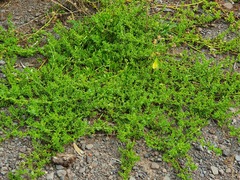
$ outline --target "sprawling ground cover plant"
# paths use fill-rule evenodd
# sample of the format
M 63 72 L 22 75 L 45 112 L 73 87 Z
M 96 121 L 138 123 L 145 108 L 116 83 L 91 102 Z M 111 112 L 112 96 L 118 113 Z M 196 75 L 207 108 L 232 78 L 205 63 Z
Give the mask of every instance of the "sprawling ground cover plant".
M 5 135 L 2 140 L 12 136 L 31 137 L 35 150 L 16 174 L 10 174 L 11 179 L 21 178 L 24 173 L 33 178 L 40 176 L 41 167 L 48 162 L 51 155 L 58 151 L 63 151 L 63 146 L 74 141 L 81 136 L 92 134 L 99 131 L 109 134 L 116 134 L 118 139 L 126 145 L 119 150 L 122 154 L 120 175 L 126 180 L 138 157 L 133 148 L 137 139 L 143 138 L 148 146 L 158 150 L 162 153 L 165 161 L 172 163 L 181 178 L 186 179 L 190 178 L 189 174 L 195 167 L 188 155 L 192 142 L 197 142 L 201 134 L 201 129 L 212 121 L 216 122 L 221 126 L 228 126 L 234 136 L 240 131 L 230 126 L 229 119 L 233 114 L 229 113 L 229 108 L 239 106 L 239 98 L 240 80 L 239 75 L 232 67 L 239 57 L 235 56 L 219 60 L 207 56 L 201 52 L 201 48 L 215 49 L 214 54 L 228 52 L 239 53 L 237 42 L 239 35 L 227 42 L 221 41 L 222 34 L 213 39 L 204 39 L 196 31 L 197 26 L 222 18 L 218 11 L 212 10 L 215 4 L 201 1 L 202 7 L 206 13 L 212 12 L 208 19 L 191 13 L 197 11 L 198 5 L 193 11 L 190 7 L 179 8 L 172 20 L 170 14 L 166 14 L 160 18 L 159 14 L 149 15 L 150 4 L 143 2 L 131 2 L 117 1 L 113 4 L 106 1 L 103 9 L 91 17 L 86 17 L 78 21 L 73 21 L 71 27 L 65 27 L 58 23 L 54 29 L 54 33 L 45 33 L 48 40 L 44 47 L 24 48 L 18 47 L 18 40 L 11 29 L 7 31 L 1 29 L 1 33 L 6 33 L 0 38 L 2 57 L 8 62 L 3 71 L 6 75 L 6 79 L 1 79 L 0 92 L 1 121 L 0 126 Z M 31 56 L 35 52 L 41 53 L 48 61 L 38 69 L 26 68 L 21 72 L 13 68 L 17 55 Z M 233 22 L 231 27 L 224 33 L 236 32 L 240 21 Z M 177 46 L 184 46 L 185 50 L 178 54 L 171 54 L 170 51 Z M 179 160 L 184 160 L 185 164 L 180 166 Z

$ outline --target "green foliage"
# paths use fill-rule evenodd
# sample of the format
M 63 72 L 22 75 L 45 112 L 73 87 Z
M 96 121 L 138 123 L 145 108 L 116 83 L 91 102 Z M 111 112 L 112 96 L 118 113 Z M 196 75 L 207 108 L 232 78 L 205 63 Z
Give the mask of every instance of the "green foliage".
M 151 16 L 147 14 L 148 4 L 143 1 L 128 3 L 119 0 L 114 5 L 109 1 L 105 1 L 104 8 L 93 16 L 84 18 L 80 21 L 73 21 L 70 28 L 60 24 L 56 25 L 53 33 L 47 35 L 48 42 L 44 46 L 33 49 L 28 47 L 24 48 L 18 46 L 18 39 L 13 32 L 2 30 L 5 36 L 0 36 L 2 55 L 9 63 L 3 70 L 7 78 L 0 85 L 0 107 L 5 109 L 1 114 L 0 126 L 7 138 L 12 136 L 31 137 L 35 151 L 28 157 L 20 170 L 15 174 L 10 174 L 10 179 L 18 179 L 27 174 L 31 178 L 35 178 L 40 175 L 41 168 L 55 152 L 62 151 L 64 146 L 82 136 L 101 131 L 108 134 L 116 133 L 119 140 L 125 143 L 127 147 L 119 149 L 122 155 L 120 176 L 126 180 L 135 162 L 139 159 L 133 149 L 136 140 L 141 138 L 145 139 L 147 145 L 163 153 L 164 160 L 173 164 L 182 179 L 188 179 L 191 172 L 195 167 L 192 160 L 188 155 L 192 142 L 198 141 L 203 127 L 208 125 L 211 120 L 216 121 L 220 126 L 228 125 L 232 134 L 239 137 L 239 129 L 230 126 L 228 120 L 234 114 L 228 113 L 230 107 L 239 107 L 240 75 L 230 67 L 237 61 L 236 57 L 227 57 L 218 62 L 214 58 L 210 58 L 200 51 L 202 47 L 216 50 L 214 54 L 227 52 L 240 53 L 237 44 L 238 33 L 232 40 L 224 42 L 222 40 L 226 35 L 237 30 L 236 23 L 225 32 L 214 39 L 204 39 L 197 32 L 197 27 L 220 18 L 219 11 L 214 10 L 215 4 L 204 2 L 202 8 L 207 15 L 205 21 L 202 15 L 194 16 L 190 7 L 179 9 L 170 22 L 167 15 L 160 19 L 158 14 Z M 14 69 L 11 61 L 19 55 L 30 55 L 35 52 L 39 52 L 48 59 L 47 64 L 38 69 L 26 68 L 21 72 Z M 173 47 L 186 45 L 194 50 L 184 51 L 178 55 L 169 53 Z M 179 160 L 185 160 L 185 165 L 180 165 Z M 231 24 L 232 18 L 230 13 L 229 21 Z M 179 19 L 175 23 L 174 19 Z
M 132 169 L 136 162 L 140 160 L 140 159 L 136 154 L 136 153 L 133 149 L 133 148 L 135 144 L 134 142 L 128 142 L 125 148 L 120 148 L 121 156 L 122 154 L 121 161 L 121 170 L 123 170 L 119 173 L 122 178 L 126 180 L 129 178 L 129 175 Z
M 16 38 L 16 33 L 13 26 L 10 25 L 8 30 L 2 29 L 4 28 L 0 26 L 0 58 L 3 58 L 3 54 L 6 57 L 12 56 L 10 57 L 16 57 L 17 55 L 22 56 L 31 56 L 35 54 L 36 50 L 36 49 L 31 47 L 25 48 L 21 47 L 19 44 L 19 40 L 20 39 Z

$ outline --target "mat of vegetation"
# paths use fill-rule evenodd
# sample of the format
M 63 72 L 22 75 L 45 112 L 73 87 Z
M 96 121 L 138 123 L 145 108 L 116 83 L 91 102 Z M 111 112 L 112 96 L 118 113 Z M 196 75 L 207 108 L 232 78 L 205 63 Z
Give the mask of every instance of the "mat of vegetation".
M 64 145 L 74 142 L 77 138 L 99 132 L 114 135 L 125 145 L 120 149 L 121 155 L 121 177 L 126 180 L 138 157 L 133 148 L 136 140 L 141 138 L 145 139 L 147 146 L 159 150 L 163 155 L 164 160 L 172 164 L 182 179 L 189 179 L 192 170 L 196 168 L 188 154 L 192 143 L 201 141 L 201 129 L 213 121 L 217 122 L 220 126 L 228 127 L 230 135 L 240 137 L 240 128 L 232 127 L 229 120 L 234 115 L 229 111 L 229 107 L 240 107 L 240 74 L 234 70 L 233 65 L 240 60 L 239 33 L 240 23 L 231 12 L 222 12 L 214 2 L 202 1 L 196 1 L 192 4 L 179 6 L 174 14 L 161 12 L 149 15 L 150 4 L 143 1 L 117 1 L 113 4 L 109 1 L 101 0 L 102 6 L 96 14 L 84 18 L 78 21 L 72 21 L 70 27 L 65 27 L 60 23 L 56 24 L 53 33 L 38 31 L 29 38 L 26 46 L 19 46 L 23 36 L 16 35 L 13 26 L 7 30 L 0 28 L 0 57 L 7 63 L 2 70 L 7 77 L 1 79 L 0 90 L 0 124 L 1 130 L 4 134 L 1 141 L 14 136 L 31 138 L 34 150 L 15 174 L 9 174 L 9 179 L 21 179 L 24 175 L 33 179 L 41 175 L 41 168 L 50 161 L 51 155 L 64 150 Z M 224 19 L 229 25 L 228 29 L 213 39 L 204 39 L 196 28 L 205 26 L 220 19 Z M 45 57 L 39 60 L 42 65 L 38 68 L 31 68 L 27 67 L 20 71 L 13 67 L 19 56 L 29 57 L 40 53 Z M 183 46 L 185 50 L 178 54 L 171 54 L 171 49 Z M 226 54 L 223 59 L 210 58 L 215 54 Z M 222 40 L 230 33 L 235 35 L 230 39 Z

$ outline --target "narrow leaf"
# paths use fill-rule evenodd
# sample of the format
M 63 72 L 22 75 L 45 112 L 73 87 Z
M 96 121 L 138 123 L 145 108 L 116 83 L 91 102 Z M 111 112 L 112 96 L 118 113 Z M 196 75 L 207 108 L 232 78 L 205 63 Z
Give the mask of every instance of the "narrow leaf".
M 81 156 L 85 153 L 77 146 L 75 142 L 74 141 L 73 146 L 74 148 L 77 153 Z

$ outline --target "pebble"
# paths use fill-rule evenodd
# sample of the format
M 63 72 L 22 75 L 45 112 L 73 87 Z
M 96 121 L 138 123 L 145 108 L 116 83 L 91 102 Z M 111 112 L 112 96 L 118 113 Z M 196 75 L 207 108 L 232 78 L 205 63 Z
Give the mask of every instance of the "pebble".
M 214 129 L 210 129 L 209 132 L 211 134 L 215 134 L 216 132 L 216 130 Z
M 136 180 L 135 177 L 131 176 L 130 176 L 129 180 Z
M 5 78 L 7 76 L 5 74 L 1 73 L 0 74 L 0 78 Z
M 86 157 L 86 161 L 89 165 L 92 161 L 92 158 L 89 156 Z
M 175 11 L 169 8 L 164 8 L 164 10 L 162 11 L 167 12 L 173 12 Z
M 5 61 L 1 60 L 0 61 L 0 65 L 4 65 L 5 63 Z
M 221 168 L 219 171 L 220 176 L 221 175 L 225 174 L 224 173 L 224 172 Z
M 167 171 L 164 167 L 162 170 L 163 173 L 167 173 Z
M 147 154 L 144 154 L 144 158 L 149 158 L 151 155 L 149 153 L 145 153 Z
M 200 175 L 202 177 L 206 176 L 201 172 Z
M 228 148 L 224 149 L 223 150 L 223 154 L 225 157 L 230 156 L 231 150 Z
M 238 180 L 240 180 L 240 175 L 237 176 Z
M 203 146 L 202 145 L 198 145 L 194 147 L 196 148 L 195 149 L 199 151 L 204 151 Z
M 231 168 L 227 168 L 226 171 L 226 173 L 231 173 Z
M 240 155 L 236 154 L 238 155 L 235 155 L 235 159 L 236 161 L 240 161 Z
M 223 6 L 228 9 L 232 9 L 233 8 L 233 4 L 228 2 L 226 3 L 224 3 Z
M 41 15 L 41 13 L 36 13 L 35 16 L 37 17 Z
M 211 166 L 211 170 L 214 175 L 218 175 L 219 173 L 219 171 L 217 167 L 213 166 Z
M 215 176 L 213 174 L 209 174 L 210 178 L 210 179 L 211 180 L 211 178 L 214 179 L 215 179 Z
M 8 167 L 2 167 L 1 170 L 1 174 L 3 174 L 3 175 L 7 173 L 8 171 Z
M 91 166 L 94 168 L 97 167 L 98 163 L 98 161 L 94 161 Z
M 159 169 L 160 167 L 158 163 L 153 162 L 152 164 L 151 162 L 151 168 L 154 169 Z
M 96 157 L 100 155 L 101 154 L 97 151 L 95 151 L 94 154 Z
M 59 170 L 55 173 L 57 173 L 57 176 L 61 179 L 59 180 L 64 180 L 67 173 L 65 170 Z
M 155 160 L 157 162 L 162 162 L 162 158 L 160 157 Z
M 46 179 L 49 180 L 53 180 L 54 178 L 54 172 L 50 172 L 52 173 L 48 173 Z
M 132 169 L 135 171 L 137 171 L 139 168 L 136 166 L 135 165 Z
M 86 169 L 85 167 L 81 168 L 79 171 L 80 173 L 84 173 Z
M 168 175 L 167 175 L 162 179 L 165 180 L 171 180 L 170 177 L 169 173 Z
M 64 168 L 64 167 L 60 165 L 56 165 L 56 169 L 59 170 L 63 170 Z
M 72 169 L 67 169 L 66 173 L 67 172 L 68 179 L 71 179 L 69 180 L 73 179 L 74 174 L 73 173 L 71 170 Z
M 87 144 L 86 146 L 86 150 L 87 149 L 89 150 L 93 148 L 93 144 Z

